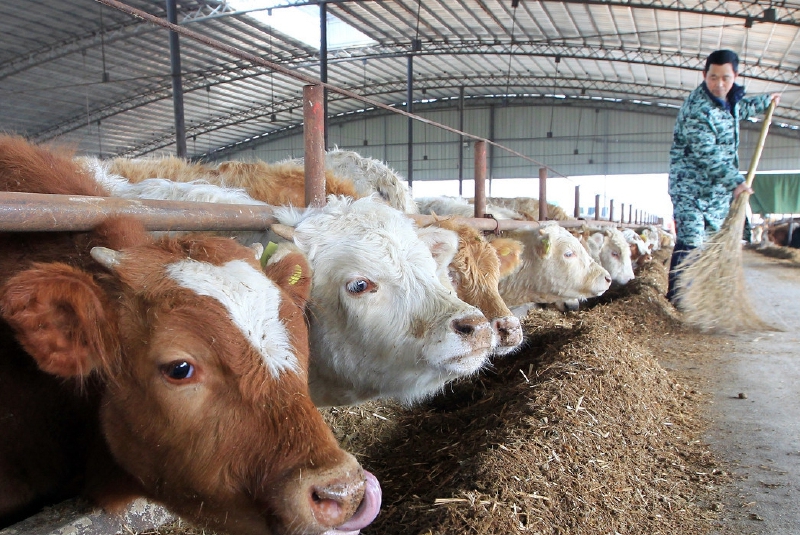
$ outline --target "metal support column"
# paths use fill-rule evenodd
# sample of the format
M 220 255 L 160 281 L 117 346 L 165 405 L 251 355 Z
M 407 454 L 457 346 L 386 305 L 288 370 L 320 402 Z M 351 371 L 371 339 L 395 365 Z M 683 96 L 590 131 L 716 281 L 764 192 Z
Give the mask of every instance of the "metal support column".
M 409 189 L 413 184 L 413 119 L 409 117 L 407 121 L 408 136 L 407 141 L 407 178 Z M 413 114 L 413 55 L 409 54 L 407 58 L 407 107 L 406 111 Z
M 476 141 L 474 145 L 474 165 L 475 181 L 474 204 L 474 214 L 476 218 L 482 218 L 486 211 L 486 191 L 485 187 L 486 181 L 487 160 L 486 141 Z
M 185 125 L 183 96 L 181 72 L 181 65 L 179 41 L 179 35 L 171 30 L 169 36 L 170 56 L 174 114 L 176 141 L 176 155 L 180 158 L 187 158 L 187 151 Z M 177 24 L 177 11 L 176 0 L 166 0 L 167 20 L 173 24 Z
M 323 87 L 319 85 L 307 85 L 303 87 L 304 141 L 305 202 L 307 206 L 324 206 L 326 201 L 324 131 L 323 98 Z
M 327 3 L 323 0 L 320 4 L 320 80 L 324 83 L 328 83 L 327 62 Z M 328 90 L 323 87 L 323 149 L 327 151 L 328 145 Z

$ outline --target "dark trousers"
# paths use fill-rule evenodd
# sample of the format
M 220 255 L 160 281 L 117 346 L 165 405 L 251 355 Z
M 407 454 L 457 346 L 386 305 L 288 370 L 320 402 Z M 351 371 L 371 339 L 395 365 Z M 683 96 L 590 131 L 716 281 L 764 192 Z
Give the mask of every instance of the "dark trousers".
M 675 304 L 676 283 L 678 278 L 677 267 L 684 259 L 695 247 L 686 244 L 682 242 L 678 241 L 675 245 L 670 261 L 668 277 L 668 290 L 666 296 L 669 301 Z

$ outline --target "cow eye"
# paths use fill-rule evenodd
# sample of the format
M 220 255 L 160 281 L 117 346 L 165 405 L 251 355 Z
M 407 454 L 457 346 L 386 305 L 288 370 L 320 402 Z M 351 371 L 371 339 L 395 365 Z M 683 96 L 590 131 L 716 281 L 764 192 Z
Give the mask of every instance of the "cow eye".
M 616 251 L 612 251 L 611 253 L 612 257 L 616 258 L 620 258 L 620 253 Z
M 186 361 L 173 361 L 160 367 L 160 370 L 167 380 L 174 383 L 184 381 L 193 377 L 195 372 L 195 367 L 190 363 Z
M 564 256 L 565 258 L 569 258 L 573 256 L 574 256 L 574 254 L 572 250 L 567 250 L 566 252 L 565 250 Z
M 363 278 L 358 278 L 351 281 L 346 284 L 346 289 L 349 293 L 353 295 L 357 295 L 362 294 L 366 292 L 373 292 L 377 291 L 377 285 L 371 281 L 367 279 Z

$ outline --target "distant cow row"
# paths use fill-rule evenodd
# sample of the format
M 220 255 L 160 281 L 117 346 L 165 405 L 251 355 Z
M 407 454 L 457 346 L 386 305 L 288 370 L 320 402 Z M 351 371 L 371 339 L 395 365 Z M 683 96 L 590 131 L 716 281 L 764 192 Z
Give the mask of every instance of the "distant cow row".
M 531 303 L 574 304 L 634 278 L 632 258 L 645 258 L 654 248 L 645 231 L 627 237 L 617 229 L 568 231 L 554 223 L 487 238 L 437 206 L 438 222 L 421 228 L 405 215 L 430 209 L 415 202 L 404 182 L 386 164 L 345 151 L 331 151 L 326 156 L 328 205 L 303 211 L 303 161 L 195 164 L 172 158 L 145 160 L 73 158 L 29 145 L 19 138 L 0 137 L 0 183 L 6 191 L 17 191 L 273 205 L 280 224 L 261 232 L 234 233 L 233 238 L 200 234 L 153 238 L 137 221 L 113 218 L 91 233 L 2 234 L 6 254 L 0 279 L 0 303 L 7 356 L 0 368 L 0 384 L 26 385 L 0 391 L 0 407 L 11 421 L 0 432 L 0 525 L 81 489 L 108 506 L 142 494 L 197 522 L 236 533 L 356 531 L 369 524 L 378 512 L 381 491 L 376 480 L 336 445 L 314 407 L 352 404 L 380 397 L 412 403 L 441 391 L 447 382 L 479 372 L 490 360 L 515 351 L 523 341 L 522 324 L 510 310 Z M 35 466 L 42 455 L 53 462 Z

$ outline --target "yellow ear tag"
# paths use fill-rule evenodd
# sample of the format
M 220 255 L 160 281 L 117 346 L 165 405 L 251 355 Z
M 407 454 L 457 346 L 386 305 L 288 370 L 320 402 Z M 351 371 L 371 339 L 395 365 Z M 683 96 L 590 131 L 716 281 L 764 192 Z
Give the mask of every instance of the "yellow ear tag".
M 270 257 L 274 254 L 278 247 L 276 243 L 270 241 L 265 248 L 260 259 L 260 263 L 263 269 L 266 265 Z
M 288 280 L 289 285 L 293 285 L 297 284 L 300 280 L 302 276 L 303 272 L 301 265 L 295 265 L 294 268 L 293 273 Z
M 542 240 L 543 245 L 544 249 L 544 255 L 546 256 L 549 254 L 551 247 L 550 239 L 548 238 Z

